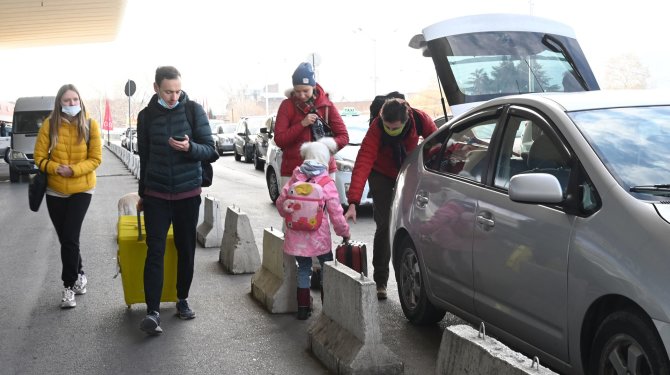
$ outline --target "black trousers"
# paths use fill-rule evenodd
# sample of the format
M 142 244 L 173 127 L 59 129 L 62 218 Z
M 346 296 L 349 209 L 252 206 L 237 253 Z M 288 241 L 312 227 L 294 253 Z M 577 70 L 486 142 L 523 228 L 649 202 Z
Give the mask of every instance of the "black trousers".
M 395 179 L 390 178 L 372 170 L 368 178 L 368 181 L 373 201 L 373 215 L 376 226 L 373 242 L 373 278 L 377 285 L 386 287 L 389 276 L 389 264 L 391 257 L 389 238 L 389 223 L 391 207 L 395 185 Z
M 78 193 L 65 198 L 48 195 L 46 195 L 46 200 L 49 216 L 59 238 L 62 266 L 62 272 L 61 277 L 64 287 L 73 287 L 78 278 L 78 274 L 83 273 L 83 265 L 80 250 L 80 244 L 79 240 L 82 224 L 91 201 L 92 195 L 87 193 Z
M 154 311 L 159 312 L 163 285 L 164 261 L 167 233 L 171 223 L 173 227 L 174 239 L 178 255 L 177 268 L 177 298 L 182 299 L 187 299 L 194 274 L 194 260 L 196 245 L 196 233 L 201 199 L 199 195 L 194 197 L 173 201 L 147 196 L 143 197 L 143 204 L 146 234 L 147 254 L 144 270 L 144 286 L 146 303 L 148 312 Z

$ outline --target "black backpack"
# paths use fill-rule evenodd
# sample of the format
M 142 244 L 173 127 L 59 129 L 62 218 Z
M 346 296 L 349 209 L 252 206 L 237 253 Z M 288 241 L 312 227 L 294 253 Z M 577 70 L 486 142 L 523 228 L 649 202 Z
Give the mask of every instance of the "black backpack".
M 218 158 L 218 154 L 216 157 L 210 160 L 205 161 L 201 161 L 202 178 L 201 187 L 208 187 L 212 185 L 213 179 L 213 168 L 211 163 L 216 161 Z M 185 111 L 187 120 L 193 132 L 195 132 L 194 123 L 195 125 L 195 109 L 194 102 L 189 100 L 185 104 Z M 147 115 L 149 113 L 146 110 L 142 112 L 144 117 L 143 122 L 147 124 L 150 119 Z
M 396 98 L 405 100 L 405 96 L 397 91 L 393 91 L 385 95 L 377 95 L 372 102 L 370 106 L 370 116 L 369 123 L 371 124 L 374 119 L 380 115 L 381 108 L 387 99 Z M 423 125 L 420 117 L 417 112 L 413 109 L 411 109 L 412 114 L 414 119 L 416 130 L 418 135 L 423 136 Z

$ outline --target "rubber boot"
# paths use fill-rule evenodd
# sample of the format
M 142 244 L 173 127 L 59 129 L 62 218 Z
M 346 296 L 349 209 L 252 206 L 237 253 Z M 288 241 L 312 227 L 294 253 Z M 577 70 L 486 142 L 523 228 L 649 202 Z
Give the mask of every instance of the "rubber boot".
M 297 320 L 307 320 L 311 313 L 310 304 L 310 288 L 297 288 L 297 297 L 298 307 Z

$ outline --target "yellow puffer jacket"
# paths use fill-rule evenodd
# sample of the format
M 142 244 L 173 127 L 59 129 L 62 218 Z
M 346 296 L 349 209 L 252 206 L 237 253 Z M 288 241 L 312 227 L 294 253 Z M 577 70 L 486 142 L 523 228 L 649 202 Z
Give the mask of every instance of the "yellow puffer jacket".
M 48 174 L 48 188 L 63 194 L 72 194 L 84 192 L 96 187 L 96 178 L 95 171 L 102 161 L 101 136 L 99 126 L 95 120 L 90 119 L 90 138 L 88 146 L 84 138 L 80 143 L 76 126 L 66 121 L 61 122 L 58 131 L 58 142 L 52 151 L 49 161 L 44 160 L 49 157 L 50 138 L 49 133 L 49 122 L 48 117 L 43 123 L 39 131 L 35 145 L 34 154 L 35 165 L 40 166 L 40 169 Z M 73 171 L 73 176 L 67 178 L 55 173 L 59 165 L 69 165 Z

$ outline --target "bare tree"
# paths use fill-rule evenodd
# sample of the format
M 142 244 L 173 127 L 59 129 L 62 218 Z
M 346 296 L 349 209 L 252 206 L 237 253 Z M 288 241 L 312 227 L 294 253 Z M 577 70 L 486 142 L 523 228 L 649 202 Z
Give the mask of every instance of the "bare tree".
M 602 86 L 608 89 L 643 89 L 648 87 L 648 81 L 650 76 L 649 69 L 641 63 L 638 57 L 631 53 L 626 53 L 610 59 L 607 65 Z

